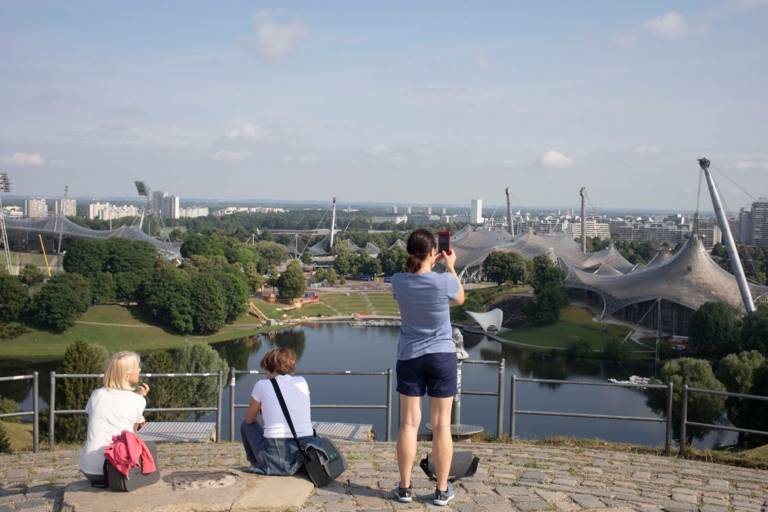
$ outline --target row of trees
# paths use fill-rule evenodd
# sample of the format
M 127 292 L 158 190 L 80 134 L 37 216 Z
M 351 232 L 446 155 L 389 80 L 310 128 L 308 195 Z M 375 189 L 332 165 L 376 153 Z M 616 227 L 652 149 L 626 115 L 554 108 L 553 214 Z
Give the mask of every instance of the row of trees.
M 695 354 L 710 359 L 716 359 L 735 352 L 755 350 L 764 355 L 768 354 L 768 305 L 761 304 L 754 313 L 750 313 L 739 319 L 736 311 L 726 304 L 719 302 L 710 302 L 703 305 L 691 316 L 690 325 L 689 350 Z

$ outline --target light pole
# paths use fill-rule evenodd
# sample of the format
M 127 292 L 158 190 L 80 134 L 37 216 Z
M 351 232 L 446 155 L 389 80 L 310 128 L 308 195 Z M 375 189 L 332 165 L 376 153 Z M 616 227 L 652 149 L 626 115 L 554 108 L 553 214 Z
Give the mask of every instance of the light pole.
M 12 275 L 12 269 L 9 244 L 8 239 L 3 206 L 2 203 L 2 196 L 0 196 L 0 243 L 2 243 L 6 268 L 8 273 Z M 0 193 L 9 193 L 11 190 L 11 184 L 6 172 L 0 172 Z

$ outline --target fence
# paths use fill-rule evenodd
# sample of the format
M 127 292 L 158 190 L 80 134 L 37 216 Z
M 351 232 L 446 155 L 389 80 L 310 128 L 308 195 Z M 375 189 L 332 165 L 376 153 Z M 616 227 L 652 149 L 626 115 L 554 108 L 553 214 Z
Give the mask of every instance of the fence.
M 505 359 L 503 358 L 499 361 L 464 360 L 459 362 L 459 380 L 458 378 L 459 385 L 457 399 L 454 403 L 454 418 L 456 423 L 460 423 L 461 415 L 461 397 L 466 396 L 493 396 L 497 397 L 497 437 L 503 435 L 503 416 L 505 384 Z M 462 368 L 463 364 L 476 365 L 498 365 L 498 386 L 496 392 L 478 391 L 464 391 L 461 380 Z
M 147 408 L 145 412 L 216 412 L 216 441 L 218 442 L 221 438 L 222 408 L 222 387 L 223 371 L 218 372 L 196 373 L 146 373 L 139 376 L 147 378 L 172 378 L 187 377 L 204 378 L 217 377 L 217 398 L 215 407 L 187 407 L 165 408 Z M 49 441 L 50 449 L 53 450 L 55 445 L 55 415 L 83 414 L 87 411 L 83 409 L 56 410 L 56 379 L 103 378 L 104 374 L 58 374 L 53 370 L 50 374 L 49 429 Z
M 680 454 L 683 455 L 687 447 L 687 426 L 694 426 L 712 429 L 754 434 L 763 435 L 768 436 L 768 432 L 750 429 L 746 429 L 733 426 L 718 425 L 689 421 L 687 417 L 688 401 L 688 397 L 689 393 L 697 393 L 755 400 L 768 402 L 768 396 L 763 396 L 712 390 L 702 388 L 690 387 L 684 383 L 681 409 L 680 440 Z
M 386 417 L 385 441 L 389 441 L 391 437 L 392 393 L 392 379 L 393 373 L 391 368 L 385 371 L 375 372 L 330 371 L 324 372 L 301 372 L 302 376 L 386 376 L 386 404 L 311 404 L 312 409 L 366 409 L 371 410 L 384 409 Z M 230 424 L 229 441 L 235 440 L 235 411 L 239 408 L 247 408 L 249 404 L 240 404 L 236 403 L 236 377 L 238 374 L 261 375 L 266 376 L 266 372 L 255 370 L 237 370 L 234 368 L 230 368 Z
M 0 382 L 4 382 L 26 380 L 33 380 L 32 410 L 7 413 L 0 414 L 0 418 L 20 417 L 27 416 L 33 416 L 33 450 L 36 454 L 39 450 L 39 381 L 38 372 L 31 373 L 33 374 L 12 376 L 0 377 Z
M 672 430 L 672 423 L 673 384 L 643 384 L 590 382 L 546 379 L 524 378 L 516 377 L 513 373 L 511 382 L 510 405 L 510 436 L 514 441 L 515 435 L 515 421 L 517 415 L 531 415 L 565 417 L 619 420 L 649 422 L 666 423 L 665 436 L 665 453 L 669 456 L 671 452 Z M 609 387 L 616 387 L 658 389 L 667 389 L 667 399 L 666 418 L 634 416 L 610 415 L 572 412 L 525 410 L 519 410 L 516 406 L 517 391 L 516 386 L 518 382 L 526 382 L 571 385 Z

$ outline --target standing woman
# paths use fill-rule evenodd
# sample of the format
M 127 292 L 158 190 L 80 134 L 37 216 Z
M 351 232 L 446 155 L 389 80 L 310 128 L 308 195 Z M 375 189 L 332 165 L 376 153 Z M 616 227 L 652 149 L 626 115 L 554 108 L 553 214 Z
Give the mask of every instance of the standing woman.
M 421 419 L 421 397 L 426 393 L 431 398 L 429 415 L 432 428 L 432 455 L 434 459 L 437 485 L 433 501 L 434 505 L 445 506 L 454 498 L 453 486 L 448 481 L 453 449 L 450 427 L 451 408 L 457 389 L 457 360 L 449 313 L 449 299 L 460 305 L 464 303 L 464 291 L 455 270 L 456 251 L 438 253 L 434 235 L 429 230 L 417 229 L 409 237 L 407 243 L 407 272 L 395 274 L 392 279 L 393 291 L 401 312 L 401 329 L 398 346 L 397 377 L 397 390 L 400 395 L 400 418 L 397 451 L 400 481 L 394 494 L 399 502 L 411 502 L 413 498 L 411 479 L 413 462 L 417 447 L 417 435 Z M 438 259 L 442 259 L 447 270 L 444 274 L 431 271 Z
M 138 431 L 145 422 L 143 415 L 146 404 L 146 398 L 150 387 L 145 383 L 138 386 L 141 369 L 139 354 L 124 351 L 113 354 L 107 363 L 103 380 L 104 386 L 93 391 L 88 401 L 85 409 L 88 416 L 88 422 L 86 443 L 80 452 L 79 463 L 81 472 L 93 483 L 104 482 L 104 449 L 112 443 L 112 437 L 119 435 L 126 430 L 132 432 Z

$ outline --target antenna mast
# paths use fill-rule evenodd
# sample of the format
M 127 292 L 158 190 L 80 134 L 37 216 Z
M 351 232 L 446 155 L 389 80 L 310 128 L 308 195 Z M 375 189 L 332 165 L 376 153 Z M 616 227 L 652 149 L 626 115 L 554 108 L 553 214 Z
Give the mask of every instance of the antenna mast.
M 586 188 L 582 186 L 579 192 L 581 199 L 581 237 L 582 253 L 587 254 L 586 233 L 585 203 Z
M 737 281 L 746 312 L 751 313 L 756 310 L 748 283 L 740 260 L 735 242 L 728 222 L 724 212 L 718 190 L 709 169 L 710 161 L 704 157 L 698 160 L 706 179 L 715 213 L 722 233 L 733 272 Z

